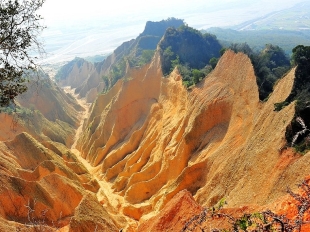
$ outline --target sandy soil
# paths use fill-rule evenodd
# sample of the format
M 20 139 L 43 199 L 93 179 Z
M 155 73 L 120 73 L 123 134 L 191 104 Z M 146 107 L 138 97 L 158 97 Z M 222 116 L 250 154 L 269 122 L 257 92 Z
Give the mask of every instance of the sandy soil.
M 78 98 L 78 94 L 76 94 L 74 93 L 75 89 L 70 89 L 72 88 L 68 86 L 63 88 L 66 93 L 68 93 L 74 97 L 78 103 L 78 104 L 84 108 L 84 111 L 80 111 L 80 113 L 78 116 L 79 121 L 80 121 L 78 129 L 77 128 L 76 132 L 73 145 L 71 147 L 72 151 L 73 150 L 76 148 L 77 142 L 82 132 L 83 124 L 86 118 L 87 119 L 89 117 L 90 111 L 89 111 L 91 103 L 87 103 L 85 98 Z

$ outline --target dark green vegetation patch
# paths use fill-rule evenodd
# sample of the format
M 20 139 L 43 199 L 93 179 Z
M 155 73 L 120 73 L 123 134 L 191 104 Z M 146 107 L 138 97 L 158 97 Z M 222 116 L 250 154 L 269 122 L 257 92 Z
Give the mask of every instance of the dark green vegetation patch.
M 293 88 L 288 98 L 283 102 L 275 104 L 275 110 L 279 111 L 284 107 L 294 101 L 296 101 L 296 109 L 295 116 L 291 124 L 286 131 L 286 139 L 290 146 L 295 147 L 298 152 L 304 152 L 310 149 L 310 137 L 309 133 L 310 123 L 310 46 L 297 45 L 292 51 L 293 52 L 292 59 L 293 64 L 296 65 L 295 78 Z
M 212 58 L 217 59 L 220 55 L 220 51 L 222 47 L 215 36 L 207 33 L 203 34 L 197 30 L 185 25 L 178 28 L 168 28 L 163 38 L 159 44 L 161 54 L 162 68 L 164 75 L 168 75 L 176 66 L 182 75 L 184 83 L 187 86 L 197 83 L 202 77 L 206 75 L 208 67 L 207 66 Z

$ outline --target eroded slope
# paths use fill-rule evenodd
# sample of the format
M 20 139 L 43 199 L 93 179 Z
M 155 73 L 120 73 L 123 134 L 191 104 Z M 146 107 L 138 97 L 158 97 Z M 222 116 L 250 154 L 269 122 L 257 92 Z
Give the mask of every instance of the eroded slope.
M 0 126 L 0 141 L 11 140 L 17 135 L 23 132 L 26 132 L 41 142 L 43 141 L 50 140 L 62 143 L 70 147 L 73 143 L 75 130 L 80 122 L 77 116 L 80 112 L 84 110 L 76 101 L 76 100 L 67 94 L 47 77 L 42 76 L 39 81 L 31 80 L 28 86 L 28 90 L 17 98 L 16 105 L 11 107 L 1 109 L 0 116 L 1 123 Z
M 284 153 L 281 150 L 285 143 L 284 136 L 286 127 L 290 124 L 294 114 L 294 103 L 279 112 L 274 112 L 274 103 L 283 101 L 289 94 L 293 84 L 294 70 L 279 82 L 267 102 L 259 103 L 258 92 L 252 64 L 246 55 L 229 51 L 220 60 L 215 70 L 201 83 L 189 92 L 183 87 L 180 76 L 176 70 L 167 78 L 162 77 L 159 55 L 155 56 L 151 64 L 139 70 L 130 70 L 123 81 L 119 81 L 108 93 L 99 96 L 92 107 L 91 115 L 84 127 L 84 132 L 79 142 L 78 146 L 83 156 L 94 166 L 100 167 L 100 172 L 105 180 L 111 183 L 115 192 L 124 198 L 127 203 L 123 207 L 123 213 L 136 219 L 151 212 L 161 209 L 175 194 L 184 189 L 189 190 L 201 205 L 214 205 L 221 197 L 226 197 L 230 207 L 236 207 L 246 204 L 266 204 L 285 194 L 285 188 L 299 182 L 309 171 L 308 154 L 302 157 L 288 158 L 290 152 Z
M 44 146 L 25 132 L 16 136 L 14 140 L 4 142 L 0 142 L 0 155 L 1 159 L 0 180 L 1 184 L 0 189 L 0 203 L 1 231 L 9 231 L 13 228 L 25 229 L 32 230 L 36 225 L 36 230 L 54 231 L 58 228 L 67 228 L 63 231 L 83 231 L 86 225 L 91 231 L 96 228 L 107 231 L 118 231 L 118 227 L 110 217 L 108 213 L 98 201 L 95 195 L 99 189 L 99 185 L 97 181 L 93 179 L 87 170 L 65 146 L 59 143 L 49 142 L 45 142 Z

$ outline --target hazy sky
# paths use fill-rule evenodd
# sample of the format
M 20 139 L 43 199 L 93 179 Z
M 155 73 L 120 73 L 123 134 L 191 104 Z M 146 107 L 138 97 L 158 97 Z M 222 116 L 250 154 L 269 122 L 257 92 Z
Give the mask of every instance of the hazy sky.
M 237 25 L 246 21 L 261 17 L 269 13 L 291 7 L 300 2 L 304 2 L 306 0 L 280 0 L 258 0 L 146 0 L 111 0 L 107 1 L 99 0 L 46 0 L 42 8 L 39 12 L 44 19 L 44 23 L 47 28 L 43 33 L 42 36 L 48 56 L 48 61 L 52 62 L 64 59 L 69 60 L 77 56 L 83 57 L 98 54 L 108 54 L 124 42 L 137 37 L 143 31 L 146 21 L 158 21 L 172 17 L 184 19 L 188 25 L 197 29 L 206 29 L 212 27 L 221 27 Z
M 107 20 L 109 19 L 128 20 L 128 17 L 150 20 L 157 20 L 173 16 L 176 17 L 185 16 L 201 12 L 216 12 L 223 13 L 224 10 L 229 10 L 237 8 L 246 12 L 251 7 L 252 11 L 265 9 L 266 13 L 270 9 L 277 9 L 288 7 L 306 0 L 221 0 L 146 0 L 111 0 L 107 1 L 99 0 L 46 0 L 41 11 L 41 13 L 48 25 L 56 22 L 61 23 L 72 23 L 76 21 L 98 18 Z M 231 19 L 227 18 L 227 22 Z
M 134 14 L 144 14 L 147 12 L 151 12 L 156 13 L 160 15 L 162 10 L 166 11 L 169 9 L 171 15 L 175 13 L 179 10 L 188 9 L 188 8 L 192 9 L 202 5 L 210 5 L 214 4 L 214 0 L 209 1 L 201 0 L 150 0 L 146 1 L 140 0 L 112 0 L 108 1 L 96 0 L 47 0 L 43 7 L 42 14 L 46 19 L 54 21 L 64 20 L 73 20 L 97 17 L 107 17 L 107 18 L 125 15 Z M 221 0 L 223 3 L 232 1 L 234 0 Z

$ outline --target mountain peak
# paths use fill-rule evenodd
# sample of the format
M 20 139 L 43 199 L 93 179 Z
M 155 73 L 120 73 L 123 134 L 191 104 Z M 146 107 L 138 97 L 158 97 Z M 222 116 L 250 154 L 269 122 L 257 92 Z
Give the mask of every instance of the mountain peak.
M 159 36 L 161 37 L 165 32 L 167 28 L 172 27 L 178 28 L 179 27 L 185 24 L 183 19 L 179 19 L 172 17 L 171 18 L 167 18 L 169 19 L 158 21 L 160 22 L 147 21 L 146 24 L 144 31 L 140 34 L 140 36 L 151 35 L 155 36 Z

